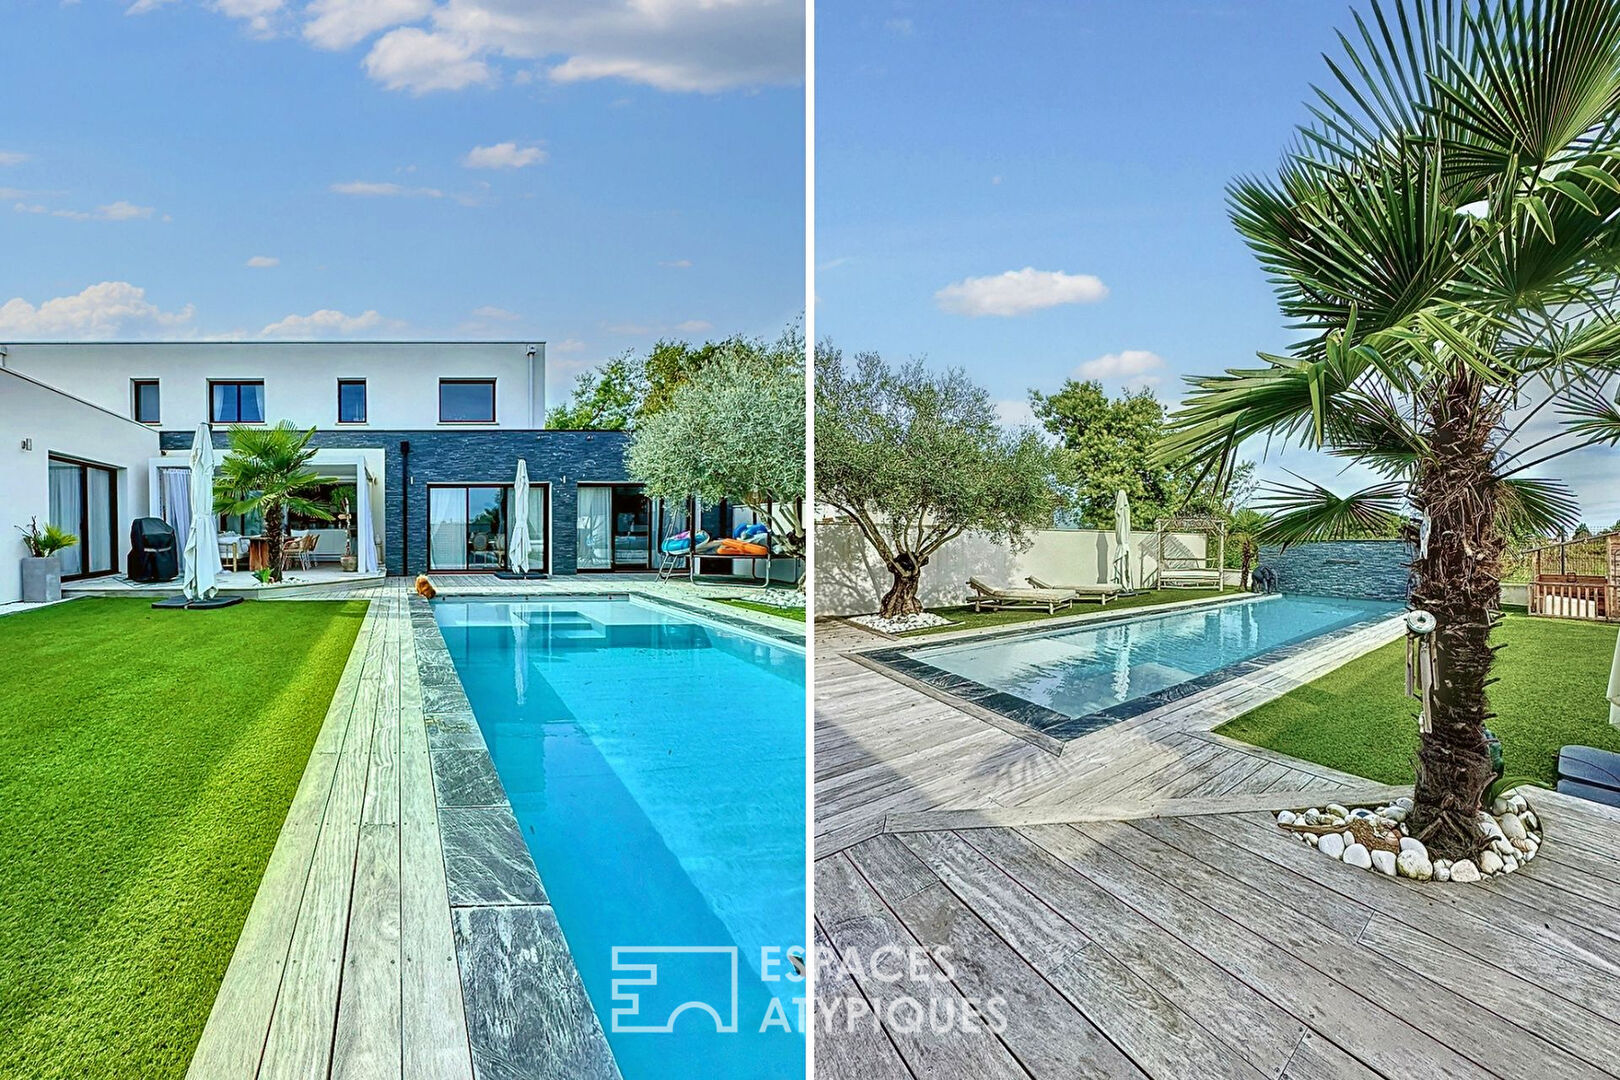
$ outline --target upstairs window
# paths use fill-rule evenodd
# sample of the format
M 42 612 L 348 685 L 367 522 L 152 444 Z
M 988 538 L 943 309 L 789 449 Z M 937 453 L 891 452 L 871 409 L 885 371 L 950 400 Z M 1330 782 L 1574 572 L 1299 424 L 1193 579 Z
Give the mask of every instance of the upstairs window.
M 145 424 L 160 424 L 160 392 L 158 380 L 132 380 L 133 413 L 135 421 Z
M 367 422 L 367 388 L 365 380 L 338 380 L 338 393 L 337 422 L 341 424 L 361 424 Z
M 439 418 L 441 423 L 494 423 L 496 418 L 495 405 L 495 379 L 441 379 L 439 386 Z
M 264 386 L 262 381 L 210 381 L 210 418 L 212 422 L 225 423 L 263 423 L 265 418 L 264 407 Z

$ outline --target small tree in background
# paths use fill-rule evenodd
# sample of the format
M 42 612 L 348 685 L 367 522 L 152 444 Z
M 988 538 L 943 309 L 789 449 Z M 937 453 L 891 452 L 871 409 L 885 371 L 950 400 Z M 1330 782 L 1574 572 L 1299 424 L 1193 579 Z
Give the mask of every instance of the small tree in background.
M 916 361 L 891 368 L 877 354 L 860 354 L 847 366 L 836 347 L 820 345 L 816 357 L 816 497 L 852 518 L 894 579 L 882 601 L 880 614 L 890 619 L 922 612 L 918 594 L 921 574 L 935 552 L 964 533 L 976 532 L 1020 546 L 1028 530 L 1049 525 L 1057 501 L 1052 484 L 1053 452 L 1033 430 L 1010 435 L 1001 430 L 991 397 L 957 368 L 937 374 Z
M 748 349 L 736 348 L 707 367 L 702 377 L 682 383 L 663 407 L 638 421 L 627 452 L 626 469 L 648 495 L 681 501 L 694 494 L 710 503 L 726 498 L 743 502 L 769 523 L 778 551 L 793 557 L 803 557 L 805 534 L 799 507 L 806 491 L 805 424 L 805 385 L 803 368 L 763 363 Z

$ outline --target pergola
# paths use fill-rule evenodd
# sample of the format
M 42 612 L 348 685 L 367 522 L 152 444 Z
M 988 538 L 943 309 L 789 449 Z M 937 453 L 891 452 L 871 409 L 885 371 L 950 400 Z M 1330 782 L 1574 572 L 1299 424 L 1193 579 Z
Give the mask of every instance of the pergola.
M 1213 586 L 1224 592 L 1225 549 L 1227 524 L 1223 518 L 1205 515 L 1176 515 L 1156 520 L 1157 547 L 1155 588 L 1204 588 Z M 1203 557 L 1188 555 L 1165 555 L 1165 537 L 1167 532 L 1214 532 L 1218 538 L 1217 555 L 1213 568 L 1209 566 L 1208 549 Z

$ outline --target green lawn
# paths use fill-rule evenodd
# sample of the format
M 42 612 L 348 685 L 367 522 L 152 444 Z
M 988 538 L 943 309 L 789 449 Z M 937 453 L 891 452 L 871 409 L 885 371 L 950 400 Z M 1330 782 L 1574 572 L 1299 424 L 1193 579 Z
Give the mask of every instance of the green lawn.
M 911 631 L 899 636 L 912 637 L 945 632 L 992 627 L 1070 617 L 1095 611 L 1099 607 L 1094 601 L 1079 602 L 1051 616 L 1046 611 L 1024 610 L 975 612 L 970 604 L 927 609 L 932 613 L 952 620 L 953 625 Z M 1100 609 L 1107 613 L 1125 609 L 1219 596 L 1223 594 L 1213 589 L 1166 589 L 1140 593 L 1111 601 Z M 1227 589 L 1224 595 L 1233 596 L 1239 595 L 1234 589 Z
M 758 603 L 744 599 L 732 598 L 720 598 L 717 602 L 730 606 L 771 615 L 793 622 L 802 624 L 805 620 L 806 609 L 802 607 L 796 608 L 787 608 Z
M 1502 741 L 1506 774 L 1555 781 L 1557 751 L 1566 744 L 1584 744 L 1620 752 L 1620 731 L 1609 725 L 1605 693 L 1618 630 L 1612 625 L 1507 615 L 1493 638 L 1507 647 L 1498 652 L 1493 674 L 1499 679 L 1489 690 L 1493 710 L 1499 715 L 1489 724 Z M 1405 644 L 1397 640 L 1216 729 L 1218 733 L 1385 783 L 1411 783 L 1418 736 L 1415 701 L 1405 698 Z
M 152 611 L 147 600 L 84 599 L 0 619 L 0 1077 L 178 1079 L 183 1076 L 365 611 L 365 602 L 251 602 L 212 612 Z

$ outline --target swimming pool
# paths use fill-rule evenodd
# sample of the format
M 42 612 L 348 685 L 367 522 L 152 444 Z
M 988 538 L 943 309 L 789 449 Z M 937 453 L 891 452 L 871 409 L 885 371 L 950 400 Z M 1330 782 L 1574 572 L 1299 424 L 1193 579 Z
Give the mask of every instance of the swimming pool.
M 783 954 L 802 949 L 805 930 L 804 652 L 783 643 L 639 599 L 567 599 L 540 601 L 437 601 L 436 620 L 594 1007 L 626 1080 L 680 1076 L 751 1078 L 802 1077 L 804 1047 L 796 1001 L 804 991 Z M 649 962 L 657 967 L 657 985 L 639 983 Z M 678 1012 L 670 1033 L 630 1030 L 664 1025 Z M 720 1020 L 699 1009 L 679 1010 L 688 1001 L 710 1006 Z M 735 1011 L 734 1032 L 716 1031 L 730 1016 Z
M 1295 595 L 1252 597 L 1153 615 L 1120 616 L 1055 630 L 1024 630 L 971 641 L 885 650 L 868 655 L 895 670 L 1059 739 L 1071 738 L 1146 711 L 1282 657 L 1283 651 L 1324 635 L 1378 622 L 1402 610 L 1403 605 L 1381 601 Z

